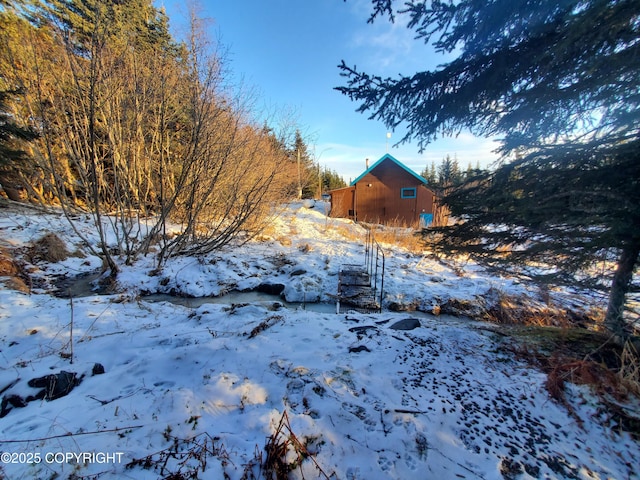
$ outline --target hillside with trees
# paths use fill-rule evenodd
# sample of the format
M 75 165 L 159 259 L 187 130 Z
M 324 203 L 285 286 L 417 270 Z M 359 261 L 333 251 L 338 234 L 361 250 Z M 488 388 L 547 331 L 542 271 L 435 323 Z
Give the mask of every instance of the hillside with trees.
M 233 240 L 252 238 L 268 221 L 273 207 L 290 193 L 292 180 L 302 173 L 291 156 L 292 150 L 307 148 L 302 138 L 274 116 L 268 128 L 256 118 L 250 95 L 230 83 L 223 48 L 207 38 L 202 20 L 192 13 L 186 40 L 175 40 L 169 30 L 169 17 L 151 1 L 52 0 L 31 2 L 3 1 L 0 7 L 0 112 L 2 119 L 0 181 L 4 190 L 17 199 L 61 206 L 71 220 L 76 211 L 90 212 L 100 233 L 109 221 L 120 239 L 117 252 L 107 249 L 104 240 L 99 252 L 110 271 L 117 272 L 114 254 L 122 255 L 129 261 L 158 241 L 162 246 L 157 262 L 159 266 L 171 255 L 208 253 Z M 306 156 L 303 173 L 309 196 L 317 193 L 319 181 L 311 182 L 309 172 L 320 173 Z M 179 234 L 168 235 L 169 223 L 182 225 Z M 133 241 L 143 229 L 145 241 Z

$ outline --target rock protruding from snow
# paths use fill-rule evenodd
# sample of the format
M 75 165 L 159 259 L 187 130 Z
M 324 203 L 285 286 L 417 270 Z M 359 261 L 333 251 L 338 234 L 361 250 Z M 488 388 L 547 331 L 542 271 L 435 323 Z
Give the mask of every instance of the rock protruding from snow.
M 36 398 L 43 398 L 46 400 L 53 400 L 67 395 L 74 387 L 80 383 L 81 378 L 78 378 L 75 372 L 62 371 L 57 374 L 51 374 L 29 380 L 28 384 L 30 387 L 43 389 L 36 396 Z
M 408 319 L 403 319 L 396 322 L 389 327 L 390 329 L 397 330 L 413 330 L 420 327 L 421 325 L 419 320 L 414 318 L 406 318 Z
M 281 283 L 274 283 L 266 282 L 258 285 L 256 291 L 273 295 L 279 295 L 285 290 L 285 285 Z

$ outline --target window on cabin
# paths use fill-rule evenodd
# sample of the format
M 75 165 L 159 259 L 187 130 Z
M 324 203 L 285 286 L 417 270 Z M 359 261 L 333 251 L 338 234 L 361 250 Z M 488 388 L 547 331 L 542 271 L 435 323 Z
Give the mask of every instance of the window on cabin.
M 416 189 L 415 187 L 412 187 L 408 188 L 401 188 L 401 198 L 405 199 L 416 198 L 417 194 Z

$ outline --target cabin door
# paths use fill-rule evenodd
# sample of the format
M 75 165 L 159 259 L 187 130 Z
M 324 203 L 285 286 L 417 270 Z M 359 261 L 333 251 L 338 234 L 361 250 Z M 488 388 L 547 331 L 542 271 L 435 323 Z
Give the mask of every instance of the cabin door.
M 420 216 L 420 228 L 426 228 L 433 223 L 433 214 L 431 213 L 421 213 Z

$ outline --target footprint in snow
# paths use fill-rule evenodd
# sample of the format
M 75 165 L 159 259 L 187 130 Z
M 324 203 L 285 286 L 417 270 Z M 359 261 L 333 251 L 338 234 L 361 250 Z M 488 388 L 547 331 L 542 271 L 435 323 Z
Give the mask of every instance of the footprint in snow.
M 410 470 L 416 470 L 418 467 L 418 463 L 417 465 L 416 459 L 407 452 L 406 451 L 404 455 L 405 463 Z
M 357 480 L 361 478 L 360 475 L 360 469 L 357 467 L 349 467 L 346 472 L 346 477 L 344 477 L 348 480 Z
M 383 472 L 389 472 L 394 466 L 394 462 L 388 458 L 387 453 L 383 452 L 379 454 L 378 459 L 378 464 Z
M 297 408 L 303 403 L 304 395 L 305 383 L 301 378 L 296 378 L 288 382 L 286 388 L 285 402 L 288 404 L 292 411 L 296 413 L 300 413 Z
M 350 403 L 344 402 L 341 407 L 348 412 L 355 416 L 363 422 L 367 431 L 372 431 L 376 429 L 377 424 L 376 420 L 369 415 L 364 407 Z

